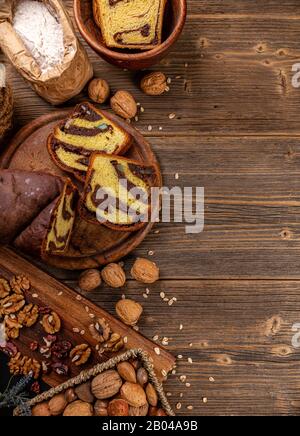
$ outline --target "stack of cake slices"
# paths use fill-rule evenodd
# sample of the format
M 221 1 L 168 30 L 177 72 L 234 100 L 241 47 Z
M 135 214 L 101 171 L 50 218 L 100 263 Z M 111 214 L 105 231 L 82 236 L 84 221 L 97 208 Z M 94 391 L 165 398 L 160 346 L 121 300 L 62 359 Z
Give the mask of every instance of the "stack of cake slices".
M 83 103 L 75 107 L 72 113 L 56 127 L 48 139 L 48 150 L 53 160 L 59 167 L 72 174 L 77 180 L 84 182 L 78 206 L 80 217 L 84 220 L 96 224 L 100 224 L 116 230 L 131 232 L 141 229 L 149 220 L 151 211 L 151 188 L 157 185 L 157 172 L 155 167 L 145 165 L 137 161 L 120 156 L 126 152 L 132 143 L 132 138 L 123 128 L 107 118 L 105 114 L 88 103 Z M 67 230 L 62 219 L 62 208 L 67 213 L 70 208 L 70 187 L 66 186 L 64 193 L 64 202 L 56 210 L 51 223 L 51 228 L 44 243 L 44 252 L 60 251 L 60 242 L 63 244 Z

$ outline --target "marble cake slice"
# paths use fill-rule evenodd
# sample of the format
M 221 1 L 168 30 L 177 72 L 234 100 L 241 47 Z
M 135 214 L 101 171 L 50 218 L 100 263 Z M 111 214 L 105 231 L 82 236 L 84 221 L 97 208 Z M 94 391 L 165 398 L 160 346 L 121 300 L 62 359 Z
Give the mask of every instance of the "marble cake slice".
M 102 153 L 95 153 L 91 158 L 90 164 L 85 184 L 84 191 L 79 204 L 79 212 L 82 218 L 93 223 L 99 223 L 116 230 L 125 231 L 136 231 L 143 227 L 150 218 L 151 206 L 151 188 L 156 186 L 157 182 L 157 174 L 153 166 L 147 166 L 137 161 L 117 156 L 109 156 Z
M 79 180 L 84 181 L 89 162 L 90 157 L 93 152 L 100 151 L 109 154 L 124 154 L 130 147 L 132 138 L 126 131 L 107 118 L 102 112 L 89 103 L 82 103 L 77 105 L 71 114 L 55 128 L 53 133 L 48 137 L 48 150 L 52 158 L 57 165 L 65 171 L 73 173 Z
M 154 48 L 161 43 L 163 22 L 166 0 L 93 0 L 94 19 L 100 28 L 106 45 L 113 48 L 141 49 L 145 50 Z
M 16 247 L 25 252 L 43 257 L 50 255 L 64 255 L 68 248 L 71 237 L 76 215 L 76 206 L 78 198 L 78 192 L 76 188 L 68 178 L 62 189 L 61 194 L 44 209 L 36 217 L 31 223 L 15 240 L 13 244 Z

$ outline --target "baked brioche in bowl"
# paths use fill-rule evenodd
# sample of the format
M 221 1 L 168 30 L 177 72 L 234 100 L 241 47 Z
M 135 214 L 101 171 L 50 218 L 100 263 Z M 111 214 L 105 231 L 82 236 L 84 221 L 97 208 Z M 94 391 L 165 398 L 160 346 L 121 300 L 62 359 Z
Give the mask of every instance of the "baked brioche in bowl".
M 95 16 L 93 10 L 93 1 L 89 0 L 74 0 L 74 13 L 76 22 L 80 32 L 89 45 L 106 61 L 119 67 L 134 70 L 146 69 L 157 63 L 168 54 L 182 32 L 185 23 L 187 7 L 187 0 L 167 0 L 164 10 L 164 14 L 162 27 L 161 44 L 153 44 L 153 48 L 151 48 L 151 38 L 149 38 L 150 44 L 141 51 L 141 48 L 130 49 L 117 47 L 108 47 L 105 41 L 108 41 L 108 35 L 102 35 L 100 27 L 100 16 L 98 20 L 97 7 L 101 0 L 94 0 L 94 5 L 96 4 Z M 131 37 L 126 39 L 126 42 L 132 42 L 133 48 L 136 35 L 132 34 Z M 123 41 L 124 35 L 124 31 L 120 41 Z M 139 41 L 135 46 L 138 47 Z

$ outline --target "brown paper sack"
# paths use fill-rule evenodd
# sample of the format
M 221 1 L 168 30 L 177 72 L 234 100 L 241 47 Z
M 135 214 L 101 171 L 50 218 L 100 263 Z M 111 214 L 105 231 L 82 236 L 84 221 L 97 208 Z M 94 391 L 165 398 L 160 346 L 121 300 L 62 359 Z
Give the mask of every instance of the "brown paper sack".
M 52 104 L 60 104 L 79 94 L 88 81 L 93 77 L 93 70 L 85 50 L 77 38 L 70 19 L 66 10 L 60 0 L 42 0 L 48 7 L 54 11 L 63 28 L 64 34 L 65 52 L 63 62 L 46 72 L 42 73 L 38 64 L 25 47 L 22 40 L 14 30 L 12 26 L 13 12 L 17 0 L 0 0 L 0 46 L 11 62 L 19 72 L 31 85 L 39 95 Z

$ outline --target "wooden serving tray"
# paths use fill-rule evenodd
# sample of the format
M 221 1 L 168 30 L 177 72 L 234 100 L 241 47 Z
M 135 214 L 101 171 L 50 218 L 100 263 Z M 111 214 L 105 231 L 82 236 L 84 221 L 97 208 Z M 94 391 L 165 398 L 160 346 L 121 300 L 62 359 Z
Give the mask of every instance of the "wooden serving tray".
M 123 337 L 127 337 L 127 342 L 122 352 L 128 349 L 140 348 L 147 352 L 153 360 L 157 377 L 161 380 L 163 379 L 162 370 L 169 372 L 175 364 L 175 358 L 161 347 L 159 356 L 153 349 L 159 346 L 154 343 L 121 322 L 105 311 L 88 300 L 80 296 L 81 300 L 77 299 L 79 294 L 64 285 L 19 256 L 10 249 L 1 247 L 0 252 L 0 276 L 10 280 L 14 275 L 25 274 L 31 281 L 31 290 L 26 293 L 26 301 L 36 304 L 41 307 L 48 307 L 54 311 L 60 316 L 62 323 L 62 329 L 58 335 L 58 340 L 62 339 L 69 340 L 74 346 L 84 343 L 90 344 L 93 349 L 92 357 L 87 364 L 79 369 L 74 365 L 70 365 L 70 374 L 65 378 L 52 373 L 43 377 L 44 381 L 53 387 L 78 374 L 81 370 L 89 368 L 100 362 L 104 361 L 116 354 L 108 353 L 100 357 L 95 349 L 97 342 L 92 336 L 89 330 L 89 325 L 95 322 L 89 315 L 94 314 L 95 318 L 104 318 L 109 324 L 112 331 L 119 334 Z M 41 354 L 30 350 L 30 344 L 33 340 L 43 345 L 42 337 L 47 335 L 38 321 L 33 327 L 21 329 L 20 337 L 13 341 L 23 354 L 41 361 Z M 72 332 L 76 326 L 83 334 Z
M 51 256 L 48 260 L 49 264 L 58 268 L 74 270 L 79 269 L 97 268 L 98 266 L 117 261 L 131 252 L 140 244 L 151 230 L 153 226 L 151 222 L 138 232 L 122 232 L 109 229 L 105 226 L 90 224 L 77 217 L 69 250 L 64 257 Z M 0 158 L 0 167 L 5 168 L 34 171 L 42 171 L 57 175 L 70 177 L 70 173 L 66 173 L 56 166 L 50 157 L 46 145 L 47 138 L 56 124 L 68 114 L 70 110 L 62 110 L 38 118 L 21 129 L 12 140 Z M 106 116 L 124 128 L 133 138 L 133 144 L 126 156 L 137 160 L 155 167 L 160 187 L 162 184 L 162 178 L 159 165 L 150 145 L 143 136 L 133 127 L 113 114 L 104 111 Z M 77 180 L 73 181 L 78 184 Z

